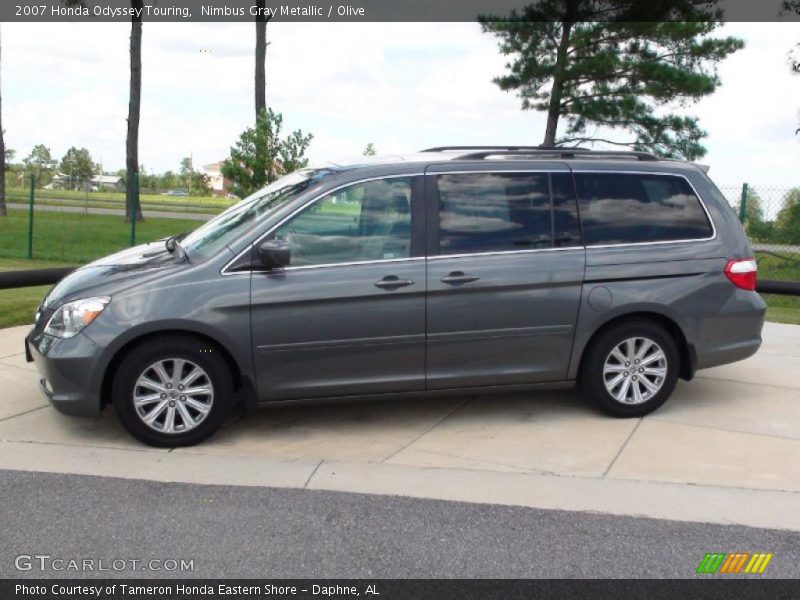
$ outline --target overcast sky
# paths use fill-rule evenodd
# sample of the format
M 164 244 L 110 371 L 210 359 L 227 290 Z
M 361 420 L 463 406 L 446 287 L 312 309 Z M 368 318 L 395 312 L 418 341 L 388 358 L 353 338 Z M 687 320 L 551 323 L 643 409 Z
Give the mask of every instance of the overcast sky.
M 312 162 L 358 156 L 369 141 L 382 153 L 412 152 L 434 145 L 487 144 L 539 144 L 544 134 L 544 115 L 520 110 L 518 98 L 497 88 L 490 80 L 502 72 L 505 59 L 498 54 L 495 40 L 473 23 L 272 24 L 269 28 L 267 104 L 283 114 L 286 131 L 299 127 L 315 136 L 309 151 Z M 128 24 L 3 23 L 2 28 L 2 92 L 6 143 L 23 159 L 35 143 L 45 143 L 59 160 L 70 145 L 85 146 L 105 170 L 123 169 L 128 95 Z M 143 29 L 143 80 L 139 162 L 150 171 L 178 170 L 181 157 L 192 155 L 196 166 L 224 159 L 237 136 L 253 119 L 253 62 L 254 28 L 252 24 L 145 23 Z M 722 88 L 690 109 L 708 132 L 706 164 L 711 165 L 711 175 L 720 185 L 749 183 L 782 186 L 800 185 L 800 136 L 795 135 L 800 107 L 800 78 L 790 75 L 786 54 L 800 39 L 800 26 L 795 23 L 732 23 L 720 32 L 743 37 L 747 47 L 721 64 Z

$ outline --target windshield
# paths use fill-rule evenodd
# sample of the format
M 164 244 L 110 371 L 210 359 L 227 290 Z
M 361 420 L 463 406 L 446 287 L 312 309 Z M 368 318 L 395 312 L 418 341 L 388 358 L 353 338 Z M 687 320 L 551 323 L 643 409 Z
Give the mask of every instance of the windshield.
M 270 214 L 282 205 L 295 198 L 331 171 L 324 169 L 306 169 L 289 174 L 230 207 L 216 217 L 192 232 L 180 241 L 181 245 L 189 257 L 203 260 L 210 257 L 233 241 L 250 232 Z

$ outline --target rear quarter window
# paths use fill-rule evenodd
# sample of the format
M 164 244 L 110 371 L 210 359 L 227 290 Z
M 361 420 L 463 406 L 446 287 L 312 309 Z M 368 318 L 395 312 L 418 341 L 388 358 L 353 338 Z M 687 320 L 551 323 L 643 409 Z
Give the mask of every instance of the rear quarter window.
M 693 189 L 683 177 L 670 175 L 603 173 L 574 173 L 584 242 L 588 246 L 616 244 L 705 239 L 712 236 L 713 230 L 707 215 Z

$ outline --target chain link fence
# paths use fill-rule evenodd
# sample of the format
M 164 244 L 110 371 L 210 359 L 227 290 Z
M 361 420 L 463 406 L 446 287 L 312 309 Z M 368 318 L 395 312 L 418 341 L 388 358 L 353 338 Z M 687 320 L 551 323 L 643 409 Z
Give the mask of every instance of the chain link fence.
M 719 187 L 740 219 L 751 242 L 759 263 L 759 279 L 800 281 L 800 187 L 793 188 L 761 185 L 740 184 Z
M 124 192 L 84 189 L 49 189 L 37 188 L 35 182 L 26 189 L 13 188 L 7 189 L 6 200 L 8 216 L 0 220 L 0 259 L 36 259 L 72 265 L 82 264 L 133 245 L 156 240 L 192 230 L 232 204 L 233 200 L 211 197 L 189 197 L 145 194 L 140 195 L 144 220 L 137 222 L 126 219 Z

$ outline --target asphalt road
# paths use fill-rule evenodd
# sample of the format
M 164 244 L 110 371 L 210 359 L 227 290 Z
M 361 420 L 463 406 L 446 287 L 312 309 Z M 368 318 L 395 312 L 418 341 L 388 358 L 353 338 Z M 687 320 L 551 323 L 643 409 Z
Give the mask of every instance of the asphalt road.
M 14 563 L 17 555 L 48 555 L 53 558 L 111 560 L 193 559 L 194 570 L 186 573 L 124 570 L 115 575 L 151 577 L 388 578 L 432 577 L 497 578 L 695 577 L 695 569 L 706 552 L 774 552 L 765 576 L 795 578 L 800 574 L 800 534 L 760 529 L 512 507 L 304 490 L 177 484 L 72 475 L 0 471 L 0 519 L 3 542 L 0 546 L 0 577 L 88 577 L 94 573 L 15 570 Z M 94 572 L 95 576 L 107 577 L 114 574 Z

